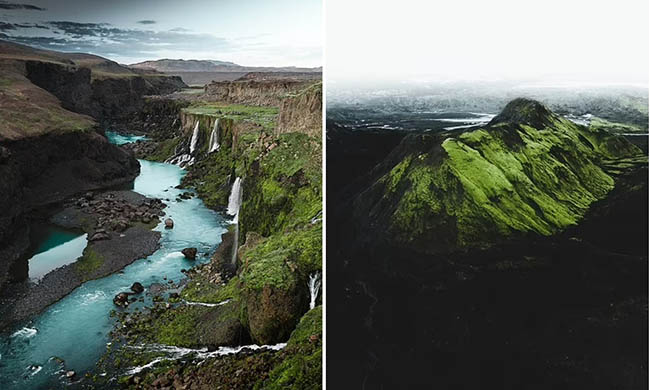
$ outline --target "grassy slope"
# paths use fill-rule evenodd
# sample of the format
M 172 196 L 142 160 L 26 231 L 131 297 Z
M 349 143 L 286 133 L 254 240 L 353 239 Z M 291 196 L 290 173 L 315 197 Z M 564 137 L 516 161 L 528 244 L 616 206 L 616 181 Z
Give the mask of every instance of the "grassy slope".
M 85 130 L 91 129 L 94 125 L 94 121 L 90 117 L 71 112 L 61 107 L 60 101 L 53 95 L 31 83 L 20 71 L 20 66 L 14 61 L 0 61 L 0 120 L 3 124 L 0 128 L 0 139 L 14 140 L 54 132 L 61 132 Z
M 117 78 L 142 77 L 146 80 L 157 77 L 168 77 L 162 74 L 141 74 L 117 63 L 98 56 L 82 53 L 64 53 L 34 48 L 0 40 L 0 121 L 4 123 L 0 128 L 0 139 L 12 140 L 54 132 L 64 132 L 91 129 L 94 125 L 93 120 L 88 116 L 77 114 L 62 108 L 58 99 L 48 92 L 36 86 L 26 77 L 23 65 L 25 61 L 37 61 L 57 64 L 63 67 L 76 67 L 89 68 L 91 72 L 91 81 Z
M 516 125 L 502 123 L 443 140 L 439 149 L 419 150 L 404 155 L 403 159 L 373 185 L 374 189 L 371 193 L 384 193 L 383 197 L 376 202 L 371 211 L 389 209 L 386 223 L 398 241 L 421 248 L 430 247 L 430 237 L 436 237 L 449 248 L 486 246 L 500 238 L 530 232 L 548 235 L 573 225 L 581 219 L 591 203 L 604 197 L 613 187 L 614 181 L 608 165 L 622 160 L 632 164 L 645 159 L 637 148 L 620 138 L 603 131 L 585 128 L 553 115 L 550 123 L 539 129 L 529 125 Z M 359 206 L 368 201 L 368 197 L 362 196 L 357 200 Z M 456 234 L 448 236 L 452 229 Z

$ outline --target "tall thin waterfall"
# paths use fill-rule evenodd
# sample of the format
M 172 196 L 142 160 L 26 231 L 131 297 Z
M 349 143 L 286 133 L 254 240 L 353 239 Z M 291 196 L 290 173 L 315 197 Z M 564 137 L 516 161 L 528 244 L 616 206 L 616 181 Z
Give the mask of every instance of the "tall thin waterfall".
M 236 270 L 237 259 L 238 249 L 239 226 L 237 222 L 235 225 L 235 229 L 233 243 L 231 259 L 231 263 L 234 269 Z
M 233 185 L 229 198 L 229 202 L 228 206 L 227 213 L 234 216 L 233 222 L 235 226 L 231 264 L 235 267 L 236 265 L 238 248 L 239 228 L 239 224 L 238 222 L 242 199 L 243 194 L 241 185 L 242 181 L 240 177 L 237 177 Z
M 209 153 L 219 150 L 220 146 L 219 141 L 219 119 L 217 118 L 214 125 L 210 138 L 209 144 L 210 146 Z
M 308 285 L 310 293 L 310 310 L 316 306 L 316 302 L 319 292 L 321 285 L 321 275 L 320 271 L 310 275 Z
M 190 143 L 190 154 L 193 154 L 196 149 L 197 143 L 198 143 L 199 133 L 199 125 L 200 121 L 198 119 L 197 121 L 193 131 L 192 137 Z
M 239 209 L 241 205 L 241 178 L 237 177 L 233 184 L 228 204 L 227 213 L 235 216 L 239 213 Z

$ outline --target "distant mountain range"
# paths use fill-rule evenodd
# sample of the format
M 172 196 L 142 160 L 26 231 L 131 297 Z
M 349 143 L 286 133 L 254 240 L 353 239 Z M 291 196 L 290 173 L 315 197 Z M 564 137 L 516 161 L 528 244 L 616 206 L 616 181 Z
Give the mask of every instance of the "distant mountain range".
M 189 72 L 303 72 L 312 72 L 317 73 L 322 72 L 322 67 L 308 68 L 295 67 L 291 66 L 287 67 L 252 67 L 239 65 L 231 62 L 214 60 L 193 60 L 171 59 L 162 59 L 153 61 L 146 61 L 129 65 L 129 67 L 137 69 L 150 69 L 166 73 Z

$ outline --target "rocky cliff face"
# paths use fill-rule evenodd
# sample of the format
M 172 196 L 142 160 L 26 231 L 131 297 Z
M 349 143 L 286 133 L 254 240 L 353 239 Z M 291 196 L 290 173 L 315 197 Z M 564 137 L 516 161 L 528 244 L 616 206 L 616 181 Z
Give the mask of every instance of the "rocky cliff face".
M 311 83 L 310 81 L 286 80 L 238 80 L 232 81 L 213 82 L 205 86 L 205 93 L 209 95 L 211 100 L 230 103 L 241 104 L 246 104 L 258 106 L 271 106 L 278 107 L 282 104 L 282 100 L 287 94 L 296 93 L 303 89 Z
M 538 102 L 518 98 L 511 103 L 485 128 L 454 136 L 418 135 L 407 136 L 393 152 L 372 173 L 369 187 L 354 199 L 352 211 L 360 222 L 359 230 L 368 229 L 370 238 L 374 233 L 398 245 L 429 253 L 444 252 L 470 248 L 483 248 L 508 238 L 530 234 L 551 235 L 579 222 L 592 203 L 604 197 L 613 187 L 616 168 L 643 157 L 641 151 L 622 138 L 577 125 L 552 113 Z
M 149 95 L 171 93 L 185 86 L 180 78 L 173 76 L 143 75 L 128 74 L 108 77 L 95 75 L 89 68 L 37 61 L 26 61 L 26 77 L 33 83 L 51 93 L 60 100 L 64 108 L 72 111 L 89 115 L 101 122 L 118 120 L 137 112 L 142 109 L 144 101 L 142 96 Z
M 142 106 L 142 95 L 179 88 L 178 81 L 170 78 L 130 73 L 118 64 L 100 57 L 81 54 L 69 54 L 40 50 L 0 41 L 0 131 L 0 176 L 4 180 L 0 190 L 0 288 L 7 279 L 7 273 L 13 262 L 21 256 L 29 244 L 27 219 L 33 211 L 62 201 L 76 193 L 131 183 L 139 172 L 139 164 L 133 155 L 111 144 L 96 131 L 96 122 L 88 114 L 100 121 L 122 116 Z
M 139 164 L 134 157 L 108 142 L 105 138 L 93 131 L 50 134 L 14 141 L 0 142 L 0 148 L 5 156 L 0 161 L 0 175 L 3 179 L 3 184 L 0 190 L 0 252 L 3 256 L 0 262 L 0 287 L 7 279 L 7 273 L 13 262 L 17 260 L 27 248 L 28 240 L 26 217 L 31 211 L 44 206 L 62 201 L 68 197 L 81 192 L 131 183 L 139 172 Z
M 283 99 L 279 112 L 278 119 L 277 133 L 302 132 L 312 136 L 320 136 L 322 127 L 322 83 L 316 83 L 308 87 L 296 94 L 291 95 Z

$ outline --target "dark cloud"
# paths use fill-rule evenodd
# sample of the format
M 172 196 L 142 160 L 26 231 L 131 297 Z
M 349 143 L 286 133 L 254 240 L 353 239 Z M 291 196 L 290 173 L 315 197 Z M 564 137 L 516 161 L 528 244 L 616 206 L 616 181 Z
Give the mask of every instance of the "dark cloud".
M 156 21 L 152 20 L 141 20 L 136 22 L 139 24 L 147 25 L 156 24 Z
M 89 23 L 83 23 L 64 21 L 55 21 L 51 22 L 46 23 L 55 28 L 60 30 L 64 33 L 76 38 L 87 36 L 97 36 L 105 32 L 105 30 L 108 26 L 107 24 Z
M 17 27 L 13 24 L 0 21 L 0 31 L 4 31 L 15 30 L 16 28 Z
M 5 1 L 0 1 L 0 9 L 11 10 L 23 9 L 24 10 L 34 10 L 43 11 L 47 9 L 28 4 L 10 3 L 9 3 Z
M 5 31 L 16 30 L 19 28 L 30 28 L 45 29 L 49 29 L 49 27 L 33 23 L 12 23 L 4 22 L 0 21 L 0 31 Z
M 2 37 L 15 42 L 47 49 L 63 51 L 89 52 L 104 56 L 149 57 L 162 49 L 170 51 L 201 51 L 207 48 L 217 51 L 232 49 L 235 43 L 207 34 L 192 33 L 185 30 L 158 31 L 139 29 L 118 28 L 108 23 L 83 23 L 67 21 L 51 21 L 40 25 L 0 23 L 0 31 L 6 32 Z M 29 35 L 24 33 L 18 28 L 41 29 L 50 29 L 46 34 L 35 34 L 31 30 Z

